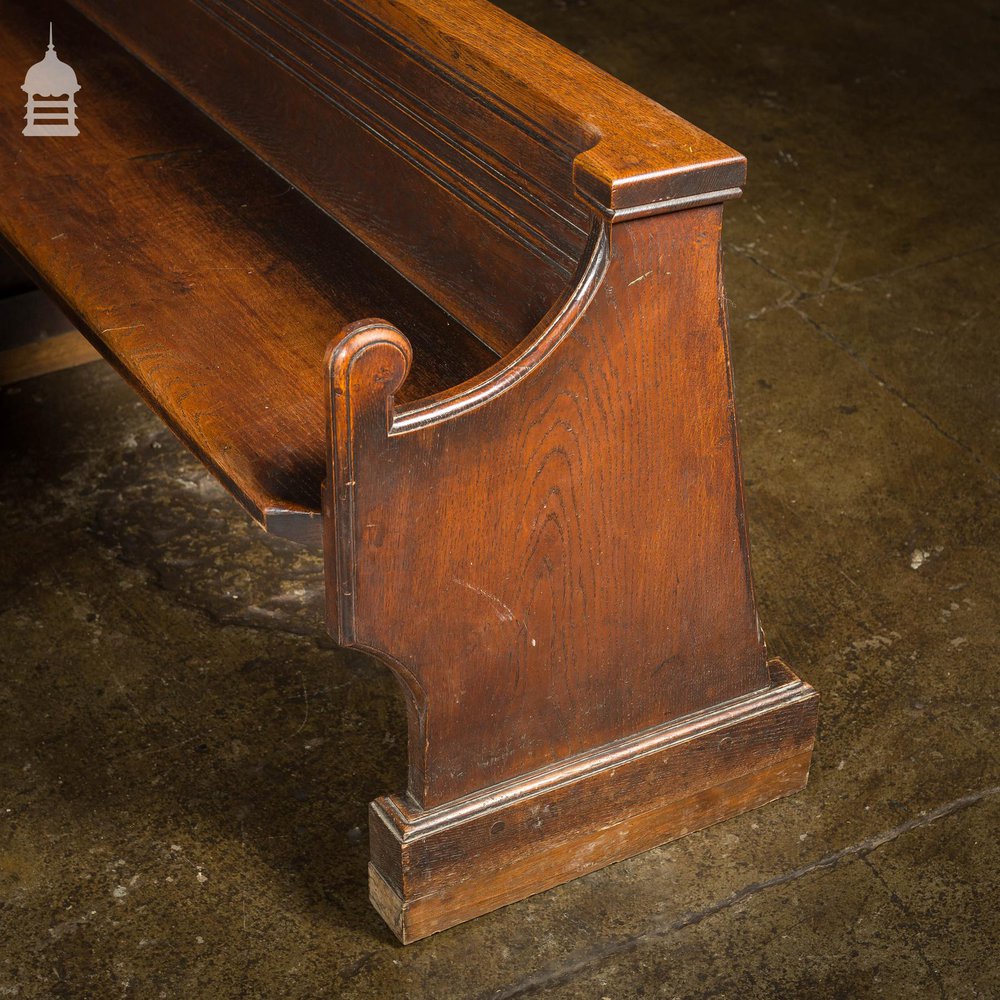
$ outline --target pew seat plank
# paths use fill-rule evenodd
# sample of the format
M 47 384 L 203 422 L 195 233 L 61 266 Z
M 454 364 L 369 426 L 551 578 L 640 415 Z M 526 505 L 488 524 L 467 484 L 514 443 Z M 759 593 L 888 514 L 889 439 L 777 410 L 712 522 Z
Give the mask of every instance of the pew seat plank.
M 385 316 L 407 329 L 414 349 L 414 367 L 403 396 L 414 400 L 452 387 L 493 364 L 495 354 L 358 240 L 78 13 L 63 4 L 41 11 L 26 3 L 7 3 L 0 41 L 0 194 L 0 238 L 91 340 L 259 522 L 280 535 L 318 538 L 320 487 L 326 469 L 323 360 L 327 345 L 345 323 L 367 315 Z M 24 137 L 21 83 L 25 70 L 44 53 L 50 15 L 73 48 L 61 50 L 85 84 L 80 105 L 81 136 L 74 138 Z

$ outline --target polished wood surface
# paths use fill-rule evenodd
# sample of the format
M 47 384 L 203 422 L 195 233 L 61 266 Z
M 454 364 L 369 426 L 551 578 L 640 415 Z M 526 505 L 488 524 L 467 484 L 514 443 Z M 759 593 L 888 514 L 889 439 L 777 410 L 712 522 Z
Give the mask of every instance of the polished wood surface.
M 296 515 L 317 521 L 325 466 L 323 359 L 327 344 L 344 322 L 378 311 L 413 331 L 416 380 L 407 390 L 412 400 L 447 388 L 487 367 L 497 356 L 302 195 L 73 10 L 55 2 L 44 10 L 21 0 L 3 0 L 0 59 L 0 236 L 20 263 L 51 293 L 84 332 L 257 519 L 277 531 L 299 536 L 311 530 Z M 62 27 L 61 55 L 85 82 L 80 101 L 80 135 L 73 138 L 23 137 L 23 72 L 44 53 L 49 17 Z
M 326 520 L 338 561 L 336 625 L 340 639 L 386 657 L 403 678 L 412 702 L 410 797 L 429 807 L 615 739 L 766 686 L 765 650 L 753 607 L 725 339 L 723 292 L 719 279 L 721 208 L 711 206 L 602 228 L 581 282 L 589 294 L 556 316 L 532 347 L 517 381 L 485 390 L 469 409 L 432 413 L 420 402 L 386 414 L 386 394 L 405 383 L 406 359 L 396 331 L 371 325 L 351 329 L 331 356 L 334 515 Z M 418 609 L 431 593 L 444 612 L 432 630 Z M 490 377 L 505 380 L 509 358 Z
M 350 324 L 328 354 L 330 459 L 325 514 L 330 629 L 340 642 L 378 655 L 394 670 L 408 699 L 409 781 L 405 794 L 380 799 L 372 806 L 371 900 L 401 939 L 408 942 L 799 788 L 806 782 L 816 722 L 816 693 L 768 658 L 754 607 L 728 353 L 721 255 L 722 206 L 712 205 L 611 224 L 598 219 L 573 289 L 522 345 L 483 375 L 436 399 L 404 404 L 395 397 L 405 385 L 413 352 L 403 331 L 379 319 Z M 711 735 L 696 741 L 688 727 L 701 719 Z
M 73 0 L 84 10 L 465 325 L 501 353 L 514 348 L 566 287 L 586 239 L 593 207 L 603 212 L 636 212 L 738 195 L 745 169 L 744 159 L 725 145 L 482 0 L 354 3 L 349 0 L 297 0 L 293 5 L 245 0 L 177 0 L 170 4 L 138 4 L 123 0 Z
M 816 724 L 816 693 L 766 653 L 751 581 L 722 285 L 722 203 L 739 194 L 745 163 L 737 153 L 480 0 L 323 0 L 179 0 L 171 5 L 73 0 L 107 35 L 62 6 L 59 14 L 76 49 L 63 52 L 85 81 L 77 140 L 25 142 L 18 133 L 16 96 L 3 98 L 0 232 L 15 254 L 252 513 L 272 530 L 305 540 L 322 522 L 329 630 L 339 642 L 379 656 L 400 679 L 409 714 L 409 786 L 372 804 L 371 899 L 397 934 L 407 942 L 800 788 L 806 780 Z M 25 0 L 3 0 L 8 33 L 0 39 L 0 83 L 10 96 L 44 23 Z

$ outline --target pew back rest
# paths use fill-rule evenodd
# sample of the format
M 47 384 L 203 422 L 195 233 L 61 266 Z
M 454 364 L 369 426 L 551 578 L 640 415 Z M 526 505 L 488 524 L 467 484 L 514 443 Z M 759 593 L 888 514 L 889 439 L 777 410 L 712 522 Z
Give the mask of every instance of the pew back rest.
M 500 355 L 514 349 L 570 285 L 596 213 L 618 219 L 734 197 L 743 181 L 745 161 L 731 149 L 482 0 L 369 0 L 363 6 L 350 0 L 177 0 L 170 4 L 141 4 L 125 0 L 73 0 L 74 4 Z

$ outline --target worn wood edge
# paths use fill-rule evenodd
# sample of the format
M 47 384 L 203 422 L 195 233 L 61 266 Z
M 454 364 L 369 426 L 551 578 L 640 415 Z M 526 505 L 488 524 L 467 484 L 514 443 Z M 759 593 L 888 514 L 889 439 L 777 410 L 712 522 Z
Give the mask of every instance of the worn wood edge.
M 585 197 L 590 203 L 614 223 L 619 223 L 651 216 L 665 214 L 741 198 L 743 193 L 742 187 L 734 187 L 704 193 L 635 205 L 627 208 L 610 209 L 605 207 L 598 201 Z
M 414 938 L 407 938 L 405 917 L 407 906 L 402 898 L 380 874 L 374 864 L 370 862 L 368 866 L 369 884 L 369 897 L 373 907 L 401 942 L 407 944 Z
M 776 685 L 765 698 L 751 696 L 699 716 L 658 729 L 651 743 L 629 758 L 627 751 L 641 746 L 641 738 L 621 741 L 575 760 L 576 766 L 553 768 L 423 812 L 394 796 L 377 799 L 370 808 L 372 903 L 401 940 L 408 943 L 638 853 L 797 790 L 805 785 L 815 736 L 817 692 L 793 676 L 779 660 L 769 662 Z M 764 715 L 769 737 L 752 756 L 727 767 L 704 785 L 676 792 L 663 769 L 680 767 L 685 758 L 694 763 L 706 738 L 724 743 L 728 731 L 736 732 Z M 504 817 L 516 825 L 531 811 L 546 810 L 546 799 L 573 806 L 560 820 L 561 832 L 539 838 L 535 848 L 520 846 L 515 856 L 489 858 L 489 845 L 475 847 L 474 832 L 504 828 Z M 624 775 L 644 790 L 664 783 L 670 790 L 658 796 L 614 803 L 617 818 L 595 829 L 588 796 L 607 796 L 609 784 Z M 439 858 L 428 864 L 440 840 Z
M 323 518 L 321 512 L 287 508 L 267 508 L 263 513 L 263 521 L 260 526 L 268 533 L 313 549 L 321 549 L 323 544 Z
M 794 675 L 779 658 L 767 662 L 772 684 L 767 688 L 596 748 L 550 766 L 431 809 L 412 808 L 407 801 L 393 795 L 376 800 L 387 813 L 400 838 L 412 842 L 473 818 L 492 813 L 533 795 L 544 795 L 581 780 L 591 779 L 624 765 L 632 765 L 673 748 L 723 731 L 731 727 L 819 697 L 814 689 Z
M 601 156 L 603 145 L 599 145 L 577 156 L 573 163 L 574 188 L 578 198 L 599 212 L 617 221 L 676 211 L 686 208 L 724 202 L 741 196 L 746 177 L 746 162 L 743 156 L 732 151 L 732 155 L 713 162 L 686 169 L 667 170 L 631 176 L 622 176 L 621 170 L 609 169 Z
M 6 386 L 40 376 L 102 360 L 101 355 L 80 333 L 75 331 L 59 334 L 31 344 L 26 344 L 0 352 L 0 386 Z
M 801 790 L 807 784 L 812 752 L 811 748 L 679 799 L 667 799 L 646 812 L 628 816 L 618 823 L 596 831 L 582 828 L 574 839 L 547 846 L 522 861 L 516 874 L 501 870 L 477 870 L 468 884 L 443 884 L 439 891 L 405 900 L 380 873 L 373 862 L 369 864 L 370 902 L 403 944 L 410 943 L 668 843 Z

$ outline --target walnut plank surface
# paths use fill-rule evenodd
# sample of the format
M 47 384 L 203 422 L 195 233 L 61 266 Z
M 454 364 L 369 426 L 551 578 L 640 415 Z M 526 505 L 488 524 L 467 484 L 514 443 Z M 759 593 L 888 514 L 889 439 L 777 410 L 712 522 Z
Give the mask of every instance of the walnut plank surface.
M 325 464 L 322 359 L 328 342 L 344 322 L 376 311 L 393 315 L 413 333 L 418 375 L 410 390 L 414 398 L 434 393 L 485 368 L 496 356 L 321 211 L 69 7 L 55 4 L 47 14 L 20 0 L 5 0 L 0 45 L 0 234 L 20 263 L 51 291 L 67 313 L 258 520 L 280 523 L 282 514 L 316 514 Z M 80 113 L 81 135 L 74 138 L 22 137 L 24 71 L 42 54 L 51 15 L 76 47 L 61 50 L 85 82 Z

